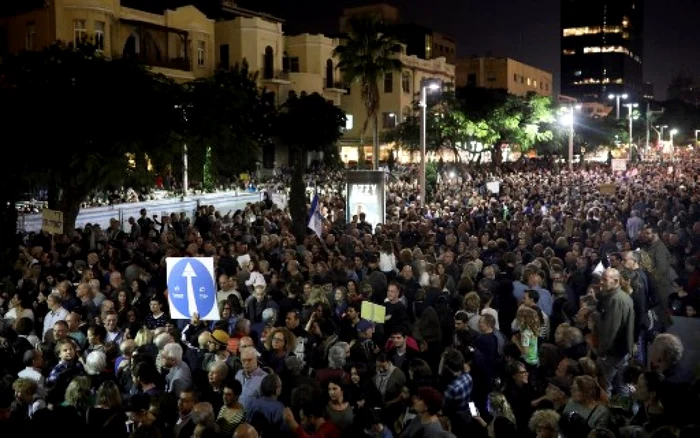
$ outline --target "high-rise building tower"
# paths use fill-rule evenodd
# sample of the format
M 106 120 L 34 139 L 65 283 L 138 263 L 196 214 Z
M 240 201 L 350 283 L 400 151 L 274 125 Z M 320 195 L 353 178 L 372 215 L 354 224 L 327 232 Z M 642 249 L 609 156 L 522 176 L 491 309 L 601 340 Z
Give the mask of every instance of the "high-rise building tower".
M 598 101 L 607 100 L 609 94 L 628 94 L 630 99 L 642 99 L 644 85 L 642 75 L 643 49 L 643 0 L 562 0 L 561 19 L 561 93 L 585 101 Z

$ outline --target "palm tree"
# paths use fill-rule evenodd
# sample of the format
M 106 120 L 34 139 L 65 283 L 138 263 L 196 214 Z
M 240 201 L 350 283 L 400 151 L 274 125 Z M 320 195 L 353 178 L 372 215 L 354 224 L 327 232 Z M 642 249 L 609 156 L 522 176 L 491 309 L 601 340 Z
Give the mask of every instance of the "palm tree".
M 366 110 L 366 119 L 363 124 L 361 134 L 365 134 L 371 120 L 373 129 L 373 159 L 374 169 L 378 169 L 379 155 L 378 114 L 380 106 L 379 82 L 385 74 L 401 70 L 402 64 L 396 55 L 400 50 L 400 45 L 398 40 L 386 32 L 386 26 L 375 17 L 367 16 L 352 17 L 348 22 L 348 30 L 344 43 L 337 47 L 333 53 L 339 58 L 338 66 L 342 72 L 345 82 L 350 86 L 355 83 L 359 83 L 361 96 Z

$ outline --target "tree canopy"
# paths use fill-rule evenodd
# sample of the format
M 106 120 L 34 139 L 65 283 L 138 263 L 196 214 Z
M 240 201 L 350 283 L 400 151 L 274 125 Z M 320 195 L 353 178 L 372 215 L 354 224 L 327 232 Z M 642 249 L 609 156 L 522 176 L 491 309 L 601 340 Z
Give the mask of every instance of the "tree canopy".
M 257 86 L 257 74 L 249 71 L 248 65 L 244 63 L 225 70 L 218 70 L 213 76 L 196 80 L 185 85 L 183 103 L 185 122 L 184 140 L 188 143 L 191 167 L 195 178 L 204 179 L 202 173 L 207 155 L 217 158 L 210 161 L 211 169 L 215 180 L 235 178 L 242 171 L 256 169 L 256 160 L 261 147 L 272 142 L 272 130 L 275 114 L 274 95 Z
M 453 150 L 456 156 L 462 151 L 473 151 L 471 142 L 477 142 L 487 145 L 485 151 L 505 143 L 517 144 L 523 151 L 550 143 L 554 137 L 555 125 L 551 99 L 533 94 L 522 97 L 510 95 L 502 90 L 492 90 L 471 87 L 457 90 L 448 89 L 429 97 L 426 119 L 426 147 L 428 151 L 435 151 L 441 147 Z M 418 150 L 419 144 L 420 106 L 416 103 L 413 113 L 387 135 L 387 141 L 393 141 L 410 150 Z
M 88 43 L 77 47 L 57 43 L 42 51 L 21 53 L 8 56 L 0 66 L 0 116 L 4 120 L 7 149 L 36 152 L 25 160 L 3 161 L 3 183 L 14 180 L 14 187 L 43 184 L 48 188 L 50 208 L 63 210 L 66 229 L 72 228 L 80 206 L 93 189 L 132 183 L 138 169 L 130 159 L 142 159 L 147 155 L 154 160 L 171 155 L 172 131 L 178 124 L 178 115 L 174 107 L 178 95 L 176 85 L 165 77 L 152 74 L 141 65 L 125 59 L 107 60 Z M 18 195 L 17 191 L 4 194 L 12 198 Z
M 399 41 L 390 33 L 385 25 L 375 17 L 369 16 L 359 16 L 348 19 L 348 31 L 341 45 L 336 48 L 334 53 L 340 60 L 338 67 L 342 71 L 345 82 L 350 86 L 357 83 L 360 89 L 360 95 L 365 106 L 366 118 L 363 123 L 361 134 L 364 135 L 371 123 L 373 130 L 373 155 L 374 169 L 378 168 L 379 158 L 378 115 L 380 107 L 380 99 L 379 84 L 384 75 L 401 70 L 402 64 L 397 55 L 400 51 Z M 360 162 L 364 162 L 364 155 L 360 154 Z M 364 145 L 360 144 L 361 152 Z
M 305 235 L 306 227 L 306 209 L 305 188 L 303 180 L 304 160 L 309 152 L 322 152 L 326 166 L 339 165 L 339 155 L 336 143 L 342 135 L 342 130 L 345 125 L 346 116 L 343 110 L 329 102 L 318 93 L 297 95 L 292 93 L 284 105 L 280 107 L 276 120 L 276 133 L 281 142 L 289 148 L 290 162 L 293 166 L 294 170 L 291 186 L 289 203 L 295 234 L 298 239 Z

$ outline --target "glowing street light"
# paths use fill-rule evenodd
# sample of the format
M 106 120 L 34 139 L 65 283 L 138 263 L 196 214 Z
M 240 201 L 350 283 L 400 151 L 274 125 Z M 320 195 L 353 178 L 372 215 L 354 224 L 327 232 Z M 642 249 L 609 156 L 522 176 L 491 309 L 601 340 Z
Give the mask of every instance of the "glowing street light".
M 566 111 L 560 118 L 562 124 L 569 127 L 568 159 L 569 165 L 569 171 L 572 172 L 573 170 L 573 161 L 574 149 L 573 145 L 574 133 L 574 122 L 575 124 L 574 110 L 580 110 L 582 106 L 577 104 L 569 107 L 565 109 Z
M 668 128 L 668 125 L 664 125 L 660 126 L 655 126 L 656 129 L 660 130 L 659 137 L 659 143 L 661 144 L 663 143 L 664 133 L 664 129 Z
M 674 128 L 675 129 L 671 129 L 670 134 L 670 148 L 672 152 L 674 150 L 673 139 L 675 135 L 679 133 L 679 130 Z
M 631 155 L 632 142 L 633 116 L 633 108 L 637 108 L 638 107 L 638 103 L 628 103 L 624 105 L 628 108 L 629 128 L 629 145 L 630 153 Z
M 628 98 L 628 94 L 624 93 L 620 94 L 612 94 L 612 93 L 607 96 L 611 100 L 615 100 L 616 102 L 616 119 L 620 120 L 620 100 L 622 99 L 626 99 Z
M 435 79 L 423 79 L 421 82 L 421 92 L 419 106 L 421 107 L 420 128 L 420 158 L 421 156 L 419 180 L 420 190 L 420 206 L 423 207 L 426 205 L 426 134 L 427 102 L 427 94 L 428 90 L 435 91 L 440 90 L 441 86 L 439 81 Z

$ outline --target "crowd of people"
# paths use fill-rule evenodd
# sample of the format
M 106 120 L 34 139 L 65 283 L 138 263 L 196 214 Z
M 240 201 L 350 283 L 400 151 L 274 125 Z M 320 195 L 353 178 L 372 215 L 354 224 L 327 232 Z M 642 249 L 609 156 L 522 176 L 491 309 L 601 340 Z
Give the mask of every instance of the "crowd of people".
M 569 172 L 543 162 L 521 162 L 496 168 L 460 166 L 444 169 L 425 209 L 418 206 L 414 171 L 388 180 L 386 224 L 370 224 L 362 214 L 345 221 L 342 173 L 318 171 L 308 177 L 321 194 L 325 218 L 321 235 L 293 236 L 288 214 L 269 199 L 228 215 L 203 205 L 192 220 L 177 214 L 155 223 L 145 211 L 123 231 L 118 223 L 103 233 L 91 227 L 58 237 L 43 233 L 23 235 L 13 275 L 3 282 L 0 340 L 0 429 L 3 435 L 69 433 L 73 436 L 132 437 L 488 437 L 691 437 L 698 433 L 698 421 L 693 414 L 700 402 L 695 370 L 684 361 L 690 348 L 668 330 L 680 319 L 692 322 L 697 313 L 700 282 L 700 163 L 690 160 L 668 166 L 641 164 L 620 175 L 600 164 Z M 221 320 L 208 322 L 195 313 L 189 320 L 170 319 L 166 271 L 167 257 L 214 257 Z M 368 302 L 382 307 L 386 315 L 368 314 Z M 498 193 L 492 193 L 485 184 L 499 181 Z

